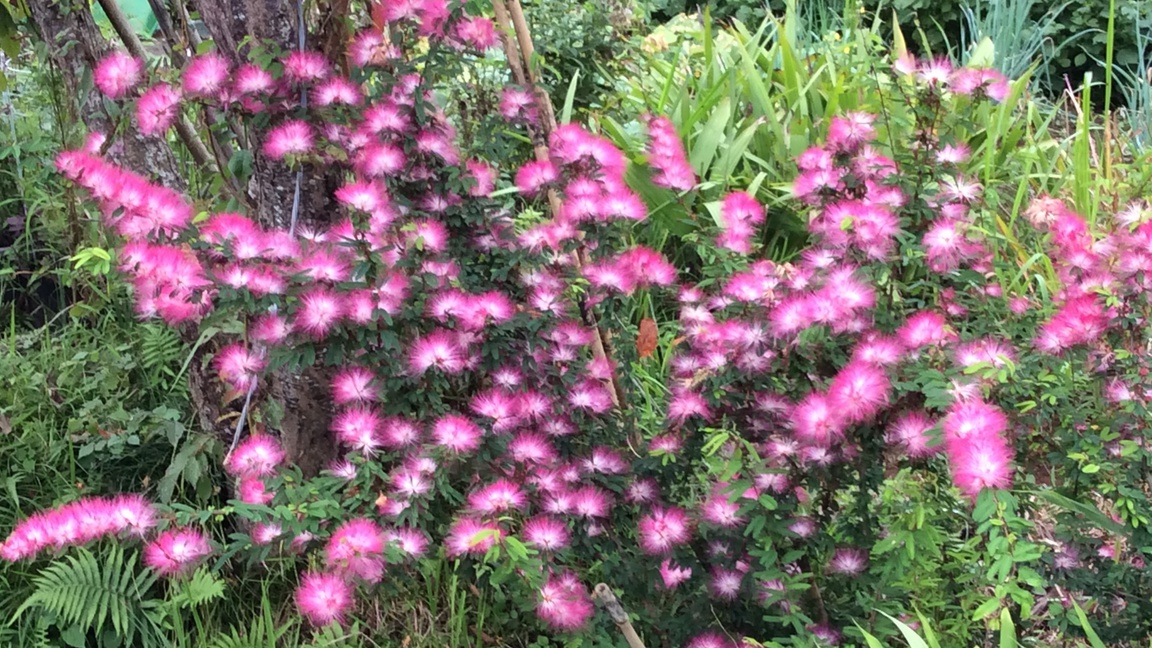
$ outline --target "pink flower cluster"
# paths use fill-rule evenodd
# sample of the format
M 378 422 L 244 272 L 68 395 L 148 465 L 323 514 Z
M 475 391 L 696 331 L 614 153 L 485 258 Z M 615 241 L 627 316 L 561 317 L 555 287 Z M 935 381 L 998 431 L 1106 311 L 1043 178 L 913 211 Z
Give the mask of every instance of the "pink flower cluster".
M 156 525 L 156 514 L 152 505 L 139 495 L 125 495 L 116 497 L 87 497 L 53 509 L 36 513 L 18 524 L 0 546 L 0 558 L 10 561 L 29 559 L 46 550 L 58 552 L 72 546 L 81 546 L 105 537 L 120 536 L 144 537 Z
M 689 191 L 697 185 L 697 177 L 688 160 L 683 144 L 675 127 L 667 117 L 649 115 L 646 119 L 649 133 L 648 160 L 649 164 L 656 172 L 653 177 L 653 181 L 656 185 L 683 191 Z

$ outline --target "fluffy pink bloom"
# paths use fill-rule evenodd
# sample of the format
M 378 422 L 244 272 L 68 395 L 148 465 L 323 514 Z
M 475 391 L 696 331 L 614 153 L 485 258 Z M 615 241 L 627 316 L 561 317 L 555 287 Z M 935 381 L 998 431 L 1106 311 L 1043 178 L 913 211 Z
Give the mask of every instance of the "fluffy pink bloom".
M 223 348 L 215 355 L 214 362 L 221 379 L 237 390 L 246 390 L 258 376 L 265 366 L 265 360 L 259 352 L 249 349 L 240 343 L 234 343 Z
M 888 442 L 903 447 L 910 457 L 917 458 L 929 456 L 937 452 L 942 448 L 938 445 L 931 445 L 934 439 L 930 432 L 936 427 L 936 422 L 932 420 L 924 413 L 913 411 L 904 414 L 892 421 L 888 428 L 886 438 Z
M 478 50 L 484 50 L 494 47 L 497 42 L 497 36 L 494 24 L 489 19 L 482 17 L 470 17 L 455 23 L 455 35 L 464 44 Z
M 170 85 L 161 83 L 151 87 L 141 95 L 136 104 L 136 120 L 139 130 L 146 135 L 155 135 L 160 134 L 168 130 L 176 119 L 181 98 L 179 92 Z
M 659 570 L 664 587 L 669 590 L 674 589 L 691 577 L 693 569 L 673 563 L 670 559 L 666 559 L 662 562 Z
M 906 348 L 915 350 L 925 346 L 940 344 L 951 339 L 955 334 L 948 329 L 946 321 L 943 316 L 937 313 L 928 311 L 922 311 L 909 317 L 903 326 L 897 331 L 897 335 Z
M 193 58 L 184 71 L 182 79 L 184 93 L 188 95 L 206 97 L 216 94 L 222 89 L 223 85 L 229 74 L 229 66 L 227 60 L 215 53 L 207 53 Z
M 827 568 L 828 572 L 853 576 L 857 576 L 863 573 L 867 566 L 868 562 L 868 558 L 866 553 L 858 549 L 846 548 L 837 549 L 829 561 Z
M 575 514 L 586 518 L 607 517 L 611 508 L 612 498 L 609 492 L 595 486 L 585 486 L 572 493 L 572 501 Z
M 309 572 L 302 579 L 295 593 L 296 606 L 302 615 L 315 626 L 323 626 L 335 622 L 340 623 L 353 603 L 353 587 L 337 574 Z
M 489 514 L 523 508 L 527 503 L 527 496 L 519 486 L 507 479 L 500 479 L 471 493 L 468 497 L 469 508 L 476 513 Z
M 560 520 L 546 515 L 540 515 L 529 520 L 525 523 L 522 534 L 526 543 L 543 551 L 556 551 L 567 547 L 570 541 L 570 537 L 567 524 Z
M 383 531 L 376 523 L 366 519 L 351 519 L 340 525 L 330 538 L 325 548 L 325 560 L 327 568 L 352 575 L 369 582 L 379 582 L 383 574 L 384 565 L 383 554 L 385 546 L 385 536 Z
M 415 375 L 420 375 L 431 369 L 436 369 L 450 374 L 460 372 L 465 368 L 466 350 L 461 347 L 456 337 L 448 330 L 438 330 L 414 341 L 410 349 L 409 356 L 409 369 Z
M 949 409 L 942 425 L 945 440 L 949 449 L 955 444 L 972 437 L 997 437 L 1008 428 L 1008 419 L 999 407 L 980 400 L 972 400 L 954 403 Z
M 1012 482 L 1012 463 L 1013 453 L 1007 442 L 999 435 L 984 435 L 965 438 L 949 443 L 948 447 L 954 482 L 964 494 L 974 499 L 985 488 L 1008 488 Z
M 658 507 L 640 518 L 637 529 L 638 538 L 641 549 L 646 553 L 653 555 L 665 554 L 675 547 L 684 544 L 690 540 L 692 534 L 691 525 L 686 512 L 676 507 Z
M 584 585 L 569 571 L 557 576 L 552 574 L 541 588 L 536 610 L 537 616 L 553 629 L 564 631 L 574 631 L 584 627 L 594 612 L 593 604 Z
M 382 417 L 374 410 L 368 407 L 360 406 L 354 406 L 340 412 L 333 419 L 331 427 L 341 442 L 366 455 L 373 454 L 381 444 L 380 437 L 380 430 L 383 423 Z
M 283 317 L 275 314 L 263 314 L 250 325 L 249 334 L 252 340 L 266 344 L 278 344 L 284 341 L 291 332 L 291 328 Z
M 155 524 L 155 512 L 151 504 L 138 495 L 110 498 L 83 498 L 51 510 L 40 512 L 17 524 L 7 539 L 0 543 L 0 559 L 14 561 L 33 557 L 39 552 L 50 548 L 58 551 L 69 546 L 82 545 L 109 535 L 121 534 L 135 536 L 141 536 Z
M 289 155 L 301 155 L 309 153 L 315 147 L 314 134 L 311 126 L 305 122 L 298 120 L 291 120 L 281 124 L 269 132 L 264 142 L 262 150 L 270 158 L 279 160 Z
M 376 400 L 377 395 L 372 383 L 375 377 L 372 371 L 366 368 L 353 366 L 340 371 L 334 376 L 332 384 L 333 400 L 335 404 L 340 405 L 357 402 L 366 402 Z
M 358 85 L 343 77 L 333 77 L 319 85 L 313 92 L 313 98 L 314 104 L 319 106 L 340 105 L 357 106 L 363 102 L 363 95 Z
M 688 191 L 695 187 L 697 180 L 695 173 L 688 160 L 683 144 L 672 122 L 665 116 L 655 116 L 648 119 L 648 125 L 650 140 L 648 150 L 649 164 L 656 172 L 653 177 L 654 184 L 682 191 Z
M 123 96 L 139 82 L 143 71 L 143 62 L 123 51 L 117 50 L 106 55 L 98 64 L 93 72 L 93 80 L 102 93 L 112 99 L 117 99 Z
M 734 600 L 739 596 L 744 575 L 741 571 L 716 566 L 712 571 L 709 578 L 709 590 L 714 597 L 721 600 L 730 601 Z
M 440 417 L 433 425 L 432 434 L 435 444 L 446 448 L 455 454 L 468 454 L 476 451 L 479 447 L 483 431 L 480 427 L 467 418 L 459 415 L 451 414 Z
M 684 646 L 684 648 L 742 648 L 742 646 L 725 634 L 714 631 L 707 631 L 691 638 Z
M 858 112 L 832 117 L 826 142 L 828 147 L 844 152 L 855 151 L 874 138 L 875 132 L 872 125 L 875 119 L 874 115 Z
M 873 364 L 861 363 L 850 363 L 841 369 L 829 385 L 828 400 L 846 421 L 853 423 L 868 421 L 888 403 L 891 384 L 885 372 Z
M 231 475 L 239 477 L 260 477 L 272 475 L 284 460 L 285 454 L 279 443 L 272 436 L 265 434 L 252 434 L 239 444 L 226 460 L 224 466 L 225 470 Z
M 797 440 L 804 444 L 822 447 L 828 447 L 843 438 L 846 423 L 843 413 L 827 394 L 819 392 L 812 392 L 793 408 L 791 415 L 791 424 Z
M 412 557 L 418 557 L 425 554 L 429 543 L 428 536 L 422 531 L 417 529 L 402 527 L 385 532 L 385 536 L 389 543 L 396 545 L 402 552 Z
M 1058 353 L 1073 346 L 1094 342 L 1104 333 L 1109 323 L 1109 315 L 1095 294 L 1085 294 L 1068 299 L 1050 319 L 1041 326 L 1040 331 L 1034 343 L 1038 349 L 1047 353 Z
M 719 485 L 712 490 L 710 495 L 701 507 L 700 512 L 701 519 L 716 526 L 724 528 L 735 528 L 744 522 L 744 518 L 739 515 L 740 504 L 732 499 L 731 495 L 723 485 Z
M 508 86 L 503 91 L 499 108 L 500 113 L 506 120 L 515 121 L 535 122 L 538 115 L 535 106 L 535 100 L 531 92 L 518 86 Z
M 534 196 L 545 186 L 557 180 L 559 176 L 558 169 L 551 161 L 545 160 L 543 161 L 531 161 L 520 167 L 515 176 L 515 183 L 520 192 L 529 196 Z
M 451 527 L 445 541 L 447 555 L 452 557 L 466 554 L 483 555 L 502 538 L 502 530 L 493 523 L 482 522 L 473 518 L 466 517 L 457 520 Z
M 186 528 L 176 528 L 164 532 L 145 546 L 143 562 L 161 575 L 167 576 L 185 572 L 214 552 L 207 537 L 202 531 Z
M 407 159 L 403 150 L 391 144 L 383 143 L 372 143 L 357 152 L 354 158 L 354 166 L 359 173 L 368 178 L 383 177 L 391 177 L 396 175 L 406 167 Z
M 717 245 L 741 254 L 750 254 L 752 247 L 752 240 L 756 234 L 756 226 L 764 222 L 765 214 L 763 206 L 758 203 L 755 198 L 745 192 L 732 192 L 726 196 L 721 204 L 720 212 L 722 233 L 717 237 Z
M 275 81 L 271 74 L 254 64 L 245 64 L 238 69 L 233 78 L 233 89 L 239 96 L 269 92 L 275 86 Z
M 330 73 L 330 66 L 326 57 L 319 52 L 307 51 L 293 51 L 282 61 L 286 77 L 295 83 L 314 82 L 327 78 Z
M 343 314 L 342 302 L 338 296 L 325 288 L 317 287 L 301 295 L 299 307 L 294 322 L 294 327 L 316 339 L 323 339 L 339 321 Z
M 246 477 L 241 479 L 237 489 L 240 501 L 250 504 L 266 505 L 274 499 L 274 493 L 267 490 L 265 483 L 261 479 L 252 477 Z

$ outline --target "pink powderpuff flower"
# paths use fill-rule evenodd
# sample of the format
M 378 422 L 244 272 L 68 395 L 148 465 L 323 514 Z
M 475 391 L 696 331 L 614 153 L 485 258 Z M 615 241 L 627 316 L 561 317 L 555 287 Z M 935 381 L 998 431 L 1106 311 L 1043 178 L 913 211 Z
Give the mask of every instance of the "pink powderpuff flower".
M 556 551 L 566 548 L 571 540 L 567 524 L 559 519 L 546 515 L 539 515 L 528 520 L 523 527 L 522 534 L 526 543 L 543 551 Z
M 867 566 L 868 562 L 868 558 L 866 553 L 858 549 L 848 548 L 840 548 L 834 553 L 827 566 L 828 572 L 852 576 L 857 576 L 863 573 Z
M 265 344 L 278 344 L 286 340 L 292 329 L 283 317 L 275 314 L 264 314 L 254 320 L 249 329 L 249 336 L 253 341 Z
M 573 408 L 586 411 L 593 414 L 602 414 L 610 410 L 613 406 L 611 393 L 603 383 L 590 380 L 586 380 L 570 388 L 567 401 Z
M 312 151 L 315 145 L 314 134 L 311 126 L 305 122 L 298 120 L 291 120 L 281 124 L 270 131 L 265 140 L 262 149 L 265 155 L 276 160 L 280 160 L 289 155 L 303 155 Z
M 295 593 L 296 606 L 300 613 L 314 626 L 325 626 L 334 622 L 341 623 L 353 602 L 353 587 L 337 574 L 309 572 L 302 579 Z
M 909 317 L 903 326 L 898 329 L 897 336 L 907 349 L 916 350 L 925 346 L 941 344 L 955 337 L 955 333 L 948 328 L 947 323 L 943 316 L 937 313 L 929 311 L 921 311 Z
M 875 119 L 874 115 L 858 112 L 853 112 L 832 118 L 826 143 L 827 147 L 844 152 L 850 152 L 855 151 L 875 137 L 875 131 L 872 125 Z
M 409 369 L 412 374 L 418 376 L 433 368 L 449 374 L 459 373 L 465 369 L 466 351 L 459 343 L 458 339 L 452 332 L 445 330 L 436 330 L 413 342 L 409 352 Z
M 455 24 L 455 35 L 462 43 L 477 50 L 483 51 L 494 47 L 497 42 L 497 36 L 494 24 L 489 19 L 482 17 L 471 17 L 460 21 Z
M 223 89 L 223 85 L 229 74 L 229 65 L 226 59 L 215 53 L 207 53 L 193 58 L 184 71 L 182 79 L 184 94 L 191 96 L 208 97 L 217 93 Z
M 209 540 L 202 531 L 186 528 L 176 528 L 164 532 L 145 546 L 143 562 L 162 576 L 169 576 L 185 572 L 213 553 Z
M 342 301 L 338 296 L 325 288 L 316 287 L 300 296 L 299 308 L 294 319 L 294 327 L 318 340 L 324 338 L 334 327 L 343 315 Z
M 709 590 L 715 598 L 722 600 L 729 601 L 735 600 L 739 596 L 743 581 L 744 573 L 739 570 L 717 567 L 712 570 L 709 581 Z
M 373 409 L 363 406 L 355 406 L 342 411 L 333 418 L 331 427 L 340 441 L 365 455 L 372 455 L 381 444 L 380 437 L 380 431 L 383 421 L 380 415 Z
M 687 513 L 682 509 L 674 507 L 656 507 L 642 517 L 638 523 L 637 532 L 640 546 L 643 551 L 651 555 L 658 555 L 665 554 L 675 547 L 687 543 L 691 538 L 692 533 L 691 526 Z
M 891 422 L 887 429 L 886 440 L 891 444 L 902 446 L 911 458 L 921 458 L 930 456 L 941 450 L 941 446 L 932 443 L 936 440 L 931 433 L 936 426 L 936 422 L 931 420 L 925 413 L 915 411 L 905 413 Z
M 478 450 L 484 431 L 477 425 L 465 417 L 454 414 L 449 414 L 441 417 L 432 426 L 432 436 L 436 445 L 446 448 L 455 454 L 469 454 Z
M 144 68 L 143 62 L 123 51 L 117 50 L 104 56 L 93 71 L 93 80 L 102 93 L 112 99 L 117 99 L 123 96 L 139 82 Z
M 226 459 L 224 465 L 225 471 L 232 476 L 247 478 L 256 478 L 272 475 L 285 459 L 285 453 L 275 438 L 266 434 L 252 434 L 239 444 L 235 449 Z
M 888 403 L 891 384 L 885 372 L 873 365 L 865 363 L 850 363 L 839 371 L 830 384 L 828 391 L 828 401 L 848 423 L 860 423 L 871 419 Z
M 1009 488 L 1012 482 L 1012 466 L 1013 452 L 1006 441 L 999 435 L 982 435 L 963 438 L 948 444 L 948 451 L 954 482 L 963 493 L 974 500 L 984 488 Z
M 214 363 L 221 379 L 236 390 L 245 390 L 256 380 L 265 367 L 266 363 L 260 352 L 249 349 L 240 343 L 234 343 L 220 350 L 214 358 Z
M 428 536 L 421 530 L 412 528 L 402 527 L 385 532 L 385 537 L 388 542 L 396 547 L 402 552 L 408 556 L 414 558 L 422 556 L 426 553 L 429 542 Z
M 142 134 L 152 136 L 166 132 L 176 120 L 181 99 L 179 92 L 170 85 L 161 83 L 151 87 L 141 95 L 136 104 L 136 124 Z
M 612 498 L 609 492 L 595 486 L 585 486 L 572 493 L 572 501 L 574 512 L 578 515 L 586 518 L 607 517 L 612 504 Z
M 338 372 L 334 377 L 332 383 L 333 402 L 338 405 L 361 402 L 369 402 L 377 399 L 377 393 L 372 384 L 375 377 L 372 371 L 363 367 L 348 367 Z
M 340 105 L 357 106 L 363 102 L 363 95 L 358 85 L 343 77 L 334 77 L 319 85 L 313 92 L 313 101 L 315 105 L 320 106 Z
M 469 176 L 476 182 L 473 186 L 469 188 L 469 195 L 476 197 L 482 197 L 487 196 L 493 192 L 495 188 L 496 172 L 490 165 L 478 160 L 468 160 L 465 163 Z
M 155 510 L 152 504 L 139 495 L 122 495 L 112 499 L 110 513 L 116 521 L 116 528 L 135 536 L 142 536 L 156 524 Z
M 241 66 L 233 76 L 233 90 L 236 95 L 241 96 L 271 92 L 275 85 L 275 80 L 270 73 L 256 65 L 249 63 Z
M 960 164 L 966 161 L 970 155 L 970 151 L 968 147 L 963 144 L 954 145 L 949 144 L 944 146 L 936 152 L 936 161 L 942 164 Z
M 469 554 L 482 556 L 502 538 L 502 530 L 494 523 L 483 522 L 474 518 L 466 517 L 457 520 L 451 527 L 445 541 L 446 552 L 448 556 L 453 557 Z
M 666 559 L 661 563 L 659 571 L 664 588 L 670 590 L 674 589 L 684 582 L 690 579 L 693 571 L 690 567 L 683 567 L 671 561 L 671 559 Z
M 531 92 L 518 86 L 508 86 L 503 91 L 499 108 L 501 114 L 507 121 L 522 121 L 533 123 L 537 120 L 538 115 L 535 105 L 535 100 Z
M 642 246 L 637 246 L 620 253 L 616 266 L 625 269 L 632 274 L 635 284 L 641 286 L 673 286 L 677 280 L 677 268 L 658 251 Z
M 599 446 L 592 449 L 591 457 L 581 462 L 581 467 L 589 473 L 596 473 L 609 475 L 618 474 L 623 474 L 628 471 L 629 465 L 618 452 L 610 448 Z
M 740 504 L 732 500 L 731 496 L 725 489 L 725 485 L 718 485 L 712 491 L 710 495 L 701 507 L 700 516 L 704 521 L 721 528 L 735 528 L 744 522 L 744 518 L 739 515 Z
M 559 172 L 555 165 L 549 160 L 527 162 L 520 167 L 515 176 L 515 183 L 519 191 L 528 196 L 534 196 L 545 186 L 556 181 L 559 177 Z
M 474 512 L 485 514 L 490 514 L 523 508 L 527 503 L 527 496 L 519 486 L 507 479 L 500 479 L 471 493 L 468 497 L 469 508 Z
M 404 170 L 408 162 L 403 150 L 391 144 L 376 142 L 366 146 L 356 153 L 354 157 L 354 166 L 357 172 L 367 178 L 392 177 Z
M 683 144 L 672 122 L 665 116 L 648 116 L 648 127 L 650 139 L 648 150 L 649 163 L 656 172 L 653 177 L 653 184 L 682 191 L 688 191 L 695 187 L 697 180 L 695 173 L 688 160 Z
M 264 482 L 258 478 L 246 478 L 241 479 L 238 488 L 239 500 L 247 504 L 262 505 L 266 505 L 274 499 L 274 493 L 267 490 Z
M 361 68 L 385 63 L 389 59 L 396 58 L 399 54 L 394 46 L 385 41 L 381 33 L 373 30 L 365 30 L 358 34 L 349 46 L 348 54 L 354 65 Z
M 557 458 L 557 452 L 553 444 L 543 435 L 533 432 L 522 432 L 512 439 L 507 448 L 508 455 L 514 462 L 536 466 L 545 466 L 550 464 Z
M 320 81 L 328 77 L 331 70 L 329 62 L 323 54 L 312 51 L 294 51 L 282 60 L 286 77 L 294 83 L 300 83 Z
M 945 440 L 950 452 L 954 445 L 963 445 L 965 439 L 978 437 L 983 438 L 997 437 L 1008 428 L 1008 419 L 999 407 L 980 400 L 970 400 L 970 401 L 954 403 L 948 410 L 942 425 Z
M 383 554 L 385 547 L 385 534 L 377 524 L 367 519 L 351 519 L 340 525 L 330 538 L 325 548 L 325 562 L 327 567 L 339 573 L 350 574 L 371 583 L 379 582 L 382 578 L 384 566 Z
M 828 395 L 820 392 L 811 392 L 792 409 L 791 416 L 791 425 L 797 440 L 806 445 L 821 447 L 829 447 L 843 438 L 846 423 L 842 412 Z
M 575 631 L 585 626 L 594 611 L 593 604 L 584 585 L 569 571 L 557 576 L 552 574 L 541 588 L 536 609 L 536 615 L 552 629 L 568 632 Z

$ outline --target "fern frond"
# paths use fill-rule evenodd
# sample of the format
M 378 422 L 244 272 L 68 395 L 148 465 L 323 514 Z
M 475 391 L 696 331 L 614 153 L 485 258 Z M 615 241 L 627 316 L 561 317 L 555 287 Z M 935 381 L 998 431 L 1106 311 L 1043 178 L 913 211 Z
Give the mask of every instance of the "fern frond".
M 143 628 L 148 621 L 144 616 L 143 596 L 153 580 L 147 573 L 136 573 L 136 553 L 126 557 L 122 547 L 113 546 L 107 554 L 99 557 L 83 547 L 47 567 L 33 579 L 33 592 L 19 607 L 13 617 L 19 618 L 25 611 L 34 608 L 55 616 L 59 627 L 77 626 L 86 631 L 92 630 L 99 636 L 109 622 L 116 634 L 124 639 L 126 645 L 131 645 L 137 630 Z

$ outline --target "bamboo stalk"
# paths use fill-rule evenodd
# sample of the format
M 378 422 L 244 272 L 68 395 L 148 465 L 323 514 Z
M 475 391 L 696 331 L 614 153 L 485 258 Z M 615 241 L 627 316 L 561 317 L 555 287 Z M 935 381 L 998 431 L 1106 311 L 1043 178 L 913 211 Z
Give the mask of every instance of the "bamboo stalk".
M 547 139 L 558 126 L 550 97 L 538 81 L 538 77 L 531 64 L 534 48 L 528 25 L 519 0 L 492 0 L 493 7 L 503 46 L 514 81 L 530 88 L 540 111 L 540 128 L 531 128 L 535 156 L 538 161 L 548 161 L 550 157 L 547 146 Z M 579 307 L 586 324 L 593 331 L 592 350 L 595 358 L 605 360 L 614 365 L 612 350 L 606 333 L 599 324 L 593 312 L 580 297 Z M 610 383 L 610 394 L 615 408 L 619 410 L 624 403 L 623 391 L 613 367 Z M 572 254 L 574 267 L 580 272 L 587 263 L 587 253 L 582 243 Z M 549 189 L 547 193 L 550 208 L 554 217 L 560 213 L 562 205 L 559 195 L 554 189 Z
M 600 583 L 595 586 L 592 596 L 594 602 L 606 611 L 623 635 L 630 648 L 645 648 L 644 644 L 634 629 L 627 614 L 611 589 L 604 583 Z

